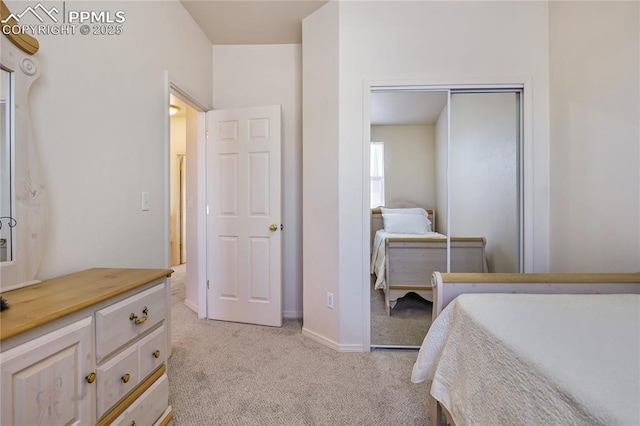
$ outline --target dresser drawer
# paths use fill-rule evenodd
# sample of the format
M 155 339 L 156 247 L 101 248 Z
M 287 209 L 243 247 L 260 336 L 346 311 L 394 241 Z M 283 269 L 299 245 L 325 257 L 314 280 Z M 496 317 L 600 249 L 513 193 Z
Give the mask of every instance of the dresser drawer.
M 138 426 L 154 424 L 163 414 L 167 408 L 169 397 L 169 387 L 167 375 L 164 374 L 155 382 L 119 416 L 113 421 L 112 425 L 116 425 L 129 426 L 134 424 Z
M 96 312 L 96 362 L 100 362 L 103 358 L 150 329 L 163 320 L 165 316 L 165 282 Z
M 136 387 L 140 380 L 138 364 L 138 346 L 133 346 L 123 351 L 107 362 L 97 368 L 97 417 L 100 418 L 116 403 Z
M 166 347 L 167 340 L 164 323 L 159 328 L 143 338 L 138 344 L 139 350 L 139 372 L 140 380 L 143 380 L 161 365 L 166 359 L 167 352 Z

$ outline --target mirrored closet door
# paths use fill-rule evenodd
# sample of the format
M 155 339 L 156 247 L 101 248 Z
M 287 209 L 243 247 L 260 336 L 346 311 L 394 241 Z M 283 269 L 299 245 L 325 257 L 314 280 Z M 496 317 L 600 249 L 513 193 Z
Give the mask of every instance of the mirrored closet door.
M 396 91 L 392 90 L 371 93 L 371 208 L 372 278 L 370 290 L 371 300 L 371 343 L 381 346 L 411 346 L 420 344 L 431 322 L 431 292 L 428 287 L 428 268 L 443 269 L 447 266 L 446 251 L 447 241 L 446 218 L 440 214 L 446 211 L 446 169 L 447 155 L 448 91 Z M 422 260 L 426 250 L 430 251 L 427 265 Z
M 520 272 L 522 263 L 521 212 L 521 89 L 489 89 L 435 88 L 425 86 L 372 88 L 371 97 L 371 182 L 371 347 L 418 348 L 431 324 L 432 296 L 429 283 L 432 272 Z
M 484 272 L 497 273 L 514 273 L 522 271 L 522 258 L 520 226 L 521 222 L 520 111 L 520 91 L 489 92 L 479 91 L 452 91 L 450 98 L 451 118 L 450 122 L 448 195 L 449 205 L 448 225 L 450 230 L 450 272 L 477 272 L 479 268 L 473 261 L 486 263 Z

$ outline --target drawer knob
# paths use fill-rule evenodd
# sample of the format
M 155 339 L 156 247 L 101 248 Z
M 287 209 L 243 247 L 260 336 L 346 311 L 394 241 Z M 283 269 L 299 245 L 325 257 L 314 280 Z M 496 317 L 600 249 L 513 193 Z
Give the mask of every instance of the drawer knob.
M 90 384 L 95 382 L 96 378 L 96 374 L 93 372 L 91 373 L 85 377 L 85 380 Z
M 136 426 L 136 424 L 135 420 L 133 421 L 132 422 L 130 426 Z
M 123 383 L 128 383 L 130 380 L 130 374 L 128 373 L 126 373 L 121 379 Z
M 142 311 L 145 316 L 148 316 L 149 310 L 147 306 L 144 306 L 143 310 Z
M 153 352 L 153 354 L 152 354 L 155 359 L 156 357 L 156 359 L 160 357 L 160 352 L 159 350 L 155 350 L 157 351 Z
M 129 318 L 130 320 L 131 321 L 135 321 L 133 322 L 137 325 L 143 324 L 147 319 L 147 317 L 145 316 L 140 318 L 133 313 L 131 313 Z

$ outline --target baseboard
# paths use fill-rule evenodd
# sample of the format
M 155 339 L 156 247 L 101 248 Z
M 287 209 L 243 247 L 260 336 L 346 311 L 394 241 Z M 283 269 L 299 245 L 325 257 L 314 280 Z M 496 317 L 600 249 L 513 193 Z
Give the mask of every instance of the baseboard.
M 303 317 L 302 312 L 300 311 L 283 311 L 282 314 L 282 318 L 285 319 L 302 319 Z
M 327 338 L 307 329 L 303 327 L 302 330 L 302 334 L 307 337 L 321 344 L 337 351 L 339 351 L 339 344 Z
M 186 299 L 184 301 L 184 305 L 188 307 L 188 308 L 192 310 L 196 313 L 198 313 L 198 306 L 192 302 Z
M 363 345 L 359 344 L 340 344 L 340 348 L 339 351 L 342 352 L 355 352 L 359 353 L 361 352 L 365 352 Z
M 302 330 L 302 334 L 307 337 L 315 341 L 336 351 L 341 352 L 364 352 L 362 345 L 358 344 L 340 344 L 318 334 L 303 327 Z

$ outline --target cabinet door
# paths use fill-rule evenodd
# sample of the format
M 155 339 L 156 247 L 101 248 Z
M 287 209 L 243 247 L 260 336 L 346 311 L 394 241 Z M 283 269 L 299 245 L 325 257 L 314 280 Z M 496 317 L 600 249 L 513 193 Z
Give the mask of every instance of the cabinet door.
M 89 317 L 11 349 L 2 353 L 0 361 L 2 400 L 1 425 L 48 425 L 53 424 L 76 425 L 89 425 L 94 423 L 92 406 L 95 399 L 94 385 L 88 384 L 84 378 L 92 371 L 93 364 L 92 341 L 92 318 Z

